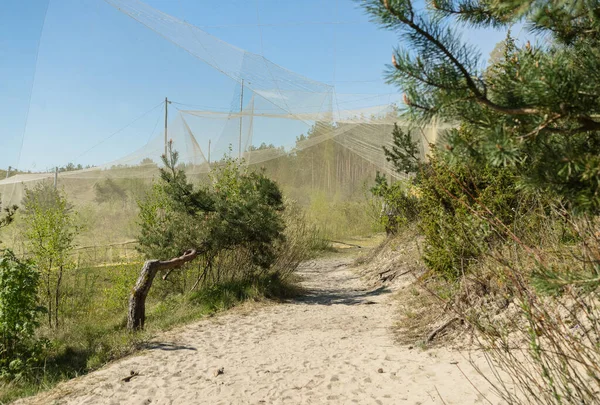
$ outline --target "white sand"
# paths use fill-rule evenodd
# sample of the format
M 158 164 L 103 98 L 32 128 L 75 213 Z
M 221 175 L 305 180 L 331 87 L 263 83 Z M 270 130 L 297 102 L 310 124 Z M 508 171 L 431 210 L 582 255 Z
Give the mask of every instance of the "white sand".
M 306 279 L 304 284 L 311 294 L 293 302 L 262 307 L 249 313 L 237 311 L 183 327 L 160 338 L 155 348 L 111 364 L 96 372 L 59 385 L 54 390 L 19 402 L 30 404 L 333 404 L 464 404 L 488 403 L 473 387 L 461 373 L 461 368 L 482 393 L 495 404 L 499 402 L 462 354 L 444 349 L 423 351 L 394 344 L 392 329 L 396 310 L 391 293 L 384 289 L 365 291 L 363 283 L 348 267 L 349 259 L 321 259 L 302 266 L 301 273 Z M 120 380 L 136 370 L 141 375 L 126 383 Z M 215 370 L 224 368 L 224 374 L 215 376 Z

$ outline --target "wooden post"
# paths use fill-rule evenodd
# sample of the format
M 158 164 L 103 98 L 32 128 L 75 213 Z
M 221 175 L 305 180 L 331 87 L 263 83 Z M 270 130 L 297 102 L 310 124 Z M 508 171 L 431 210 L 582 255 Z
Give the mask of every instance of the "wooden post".
M 127 328 L 132 331 L 136 330 L 140 330 L 144 328 L 145 320 L 145 302 L 153 281 L 158 271 L 163 270 L 170 270 L 179 268 L 186 263 L 195 259 L 199 255 L 196 249 L 186 251 L 182 256 L 167 261 L 153 260 L 149 260 L 144 263 L 142 270 L 129 298 L 129 304 L 127 324 Z

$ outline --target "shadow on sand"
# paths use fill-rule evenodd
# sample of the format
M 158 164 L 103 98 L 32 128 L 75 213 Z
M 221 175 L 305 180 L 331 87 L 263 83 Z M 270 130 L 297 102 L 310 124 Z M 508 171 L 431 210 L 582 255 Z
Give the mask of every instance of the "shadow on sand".
M 294 301 L 298 303 L 317 305 L 359 305 L 376 304 L 368 298 L 374 297 L 392 292 L 388 287 L 383 286 L 373 290 L 337 290 L 331 289 L 307 290 L 304 295 L 297 298 Z
M 165 342 L 151 342 L 143 346 L 144 349 L 151 350 L 175 351 L 182 350 L 187 350 L 194 351 L 198 350 L 195 347 L 183 345 L 179 345 L 171 343 Z

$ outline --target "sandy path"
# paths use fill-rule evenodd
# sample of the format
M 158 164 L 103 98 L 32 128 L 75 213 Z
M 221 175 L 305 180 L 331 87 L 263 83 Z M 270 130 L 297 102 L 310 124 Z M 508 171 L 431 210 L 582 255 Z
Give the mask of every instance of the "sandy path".
M 485 402 L 452 362 L 457 362 L 486 396 L 490 391 L 461 354 L 442 350 L 419 351 L 394 344 L 390 329 L 394 321 L 394 305 L 389 291 L 385 289 L 365 291 L 362 282 L 348 267 L 349 259 L 330 258 L 308 263 L 300 269 L 308 295 L 290 303 L 266 306 L 248 314 L 232 313 L 186 326 L 170 334 L 154 347 L 138 355 L 124 359 L 88 375 L 62 384 L 52 391 L 23 401 L 32 404 L 338 404 L 443 404 L 440 394 L 447 404 L 472 404 Z M 141 375 L 127 383 L 119 381 L 131 371 L 139 371 Z M 222 367 L 225 373 L 216 377 L 214 371 Z

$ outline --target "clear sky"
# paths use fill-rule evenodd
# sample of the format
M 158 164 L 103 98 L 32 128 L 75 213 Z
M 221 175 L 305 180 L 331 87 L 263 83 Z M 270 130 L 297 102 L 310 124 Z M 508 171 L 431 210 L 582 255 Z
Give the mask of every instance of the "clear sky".
M 21 0 L 0 1 L 0 167 L 15 166 L 27 170 L 42 171 L 72 162 L 88 165 L 108 162 L 137 150 L 161 130 L 163 110 L 155 107 L 167 96 L 172 100 L 202 108 L 229 109 L 237 89 L 232 81 L 101 0 Z M 145 0 L 151 6 L 190 23 L 235 46 L 264 56 L 277 64 L 311 79 L 334 85 L 337 93 L 383 94 L 392 93 L 389 99 L 397 99 L 398 90 L 385 84 L 382 73 L 398 40 L 396 34 L 378 29 L 352 0 L 307 0 L 283 2 L 274 0 Z M 506 34 L 500 31 L 466 31 L 465 38 L 487 55 Z M 147 114 L 126 129 L 112 136 L 115 132 L 149 110 Z

